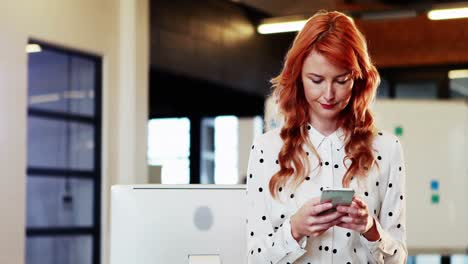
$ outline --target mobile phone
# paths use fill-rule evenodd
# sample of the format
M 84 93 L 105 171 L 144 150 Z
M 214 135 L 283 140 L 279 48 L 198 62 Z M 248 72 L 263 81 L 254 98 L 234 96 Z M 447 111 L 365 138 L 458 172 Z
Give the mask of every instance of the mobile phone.
M 333 207 L 332 208 L 321 213 L 322 214 L 324 214 L 336 210 L 336 206 L 341 205 L 350 205 L 352 202 L 355 191 L 353 189 L 349 188 L 331 188 L 327 189 L 323 189 L 320 200 L 321 203 L 327 202 L 331 202 Z

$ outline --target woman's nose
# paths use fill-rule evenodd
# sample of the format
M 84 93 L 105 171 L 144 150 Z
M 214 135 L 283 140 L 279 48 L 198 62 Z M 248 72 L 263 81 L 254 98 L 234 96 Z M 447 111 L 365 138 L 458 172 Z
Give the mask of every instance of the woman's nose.
M 330 102 L 331 101 L 333 101 L 334 97 L 334 90 L 332 86 L 332 84 L 327 84 L 327 85 L 324 96 L 325 99 Z

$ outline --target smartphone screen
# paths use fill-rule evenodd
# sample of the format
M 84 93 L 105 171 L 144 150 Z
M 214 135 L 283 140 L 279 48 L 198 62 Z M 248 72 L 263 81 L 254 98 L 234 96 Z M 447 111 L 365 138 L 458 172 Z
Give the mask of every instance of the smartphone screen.
M 326 189 L 322 191 L 321 200 L 320 200 L 322 203 L 327 201 L 331 201 L 334 208 L 338 205 L 350 205 L 352 201 L 355 191 L 351 189 L 345 188 L 347 189 Z
M 336 211 L 336 206 L 339 205 L 349 205 L 353 202 L 352 201 L 355 191 L 352 189 L 346 188 L 343 188 L 339 189 L 326 189 L 322 191 L 321 200 L 320 198 L 321 203 L 329 201 L 332 203 L 333 207 L 327 210 L 320 213 L 320 215 L 327 214 Z

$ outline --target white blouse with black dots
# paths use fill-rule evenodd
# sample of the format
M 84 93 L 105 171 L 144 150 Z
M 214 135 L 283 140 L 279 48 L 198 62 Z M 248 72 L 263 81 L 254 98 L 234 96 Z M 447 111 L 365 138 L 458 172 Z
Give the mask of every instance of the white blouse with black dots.
M 353 178 L 349 186 L 368 205 L 369 213 L 373 215 L 381 238 L 377 241 L 371 242 L 357 232 L 336 226 L 328 230 L 317 238 L 305 237 L 298 243 L 291 235 L 290 218 L 305 202 L 314 197 L 320 197 L 322 188 L 333 187 L 342 187 L 342 179 L 345 173 L 344 165 L 349 166 L 349 162 L 343 163 L 344 156 L 344 135 L 341 128 L 328 136 L 324 136 L 311 126 L 307 125 L 311 141 L 323 161 L 320 165 L 313 152 L 305 148 L 310 158 L 311 173 L 294 193 L 283 186 L 279 186 L 279 196 L 283 202 L 273 199 L 269 191 L 269 180 L 279 169 L 277 158 L 283 143 L 279 135 L 280 128 L 272 130 L 256 138 L 251 148 L 247 176 L 247 198 L 248 264 L 254 264 L 331 263 L 335 264 L 380 263 L 405 263 L 407 254 L 406 243 L 405 206 L 405 169 L 401 144 L 396 136 L 384 131 L 378 133 L 373 142 L 374 155 L 378 165 L 371 169 L 366 178 Z

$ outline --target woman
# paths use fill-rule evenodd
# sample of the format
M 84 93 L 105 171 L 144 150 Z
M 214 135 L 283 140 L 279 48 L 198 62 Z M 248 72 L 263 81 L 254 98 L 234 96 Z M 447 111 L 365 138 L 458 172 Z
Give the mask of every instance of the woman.
M 291 48 L 287 54 L 282 72 L 272 80 L 275 97 L 284 120 L 282 127 L 269 131 L 256 139 L 250 153 L 247 182 L 248 212 L 248 263 L 405 263 L 407 258 L 405 215 L 405 170 L 401 146 L 397 138 L 389 133 L 375 131 L 373 115 L 368 108 L 374 99 L 380 79 L 377 70 L 371 63 L 364 38 L 355 25 L 352 19 L 339 12 L 320 12 L 310 18 L 296 37 Z M 319 198 L 323 188 L 349 187 L 356 191 L 351 206 L 338 206 L 334 212 L 321 213 L 331 208 L 331 203 L 321 203 Z

